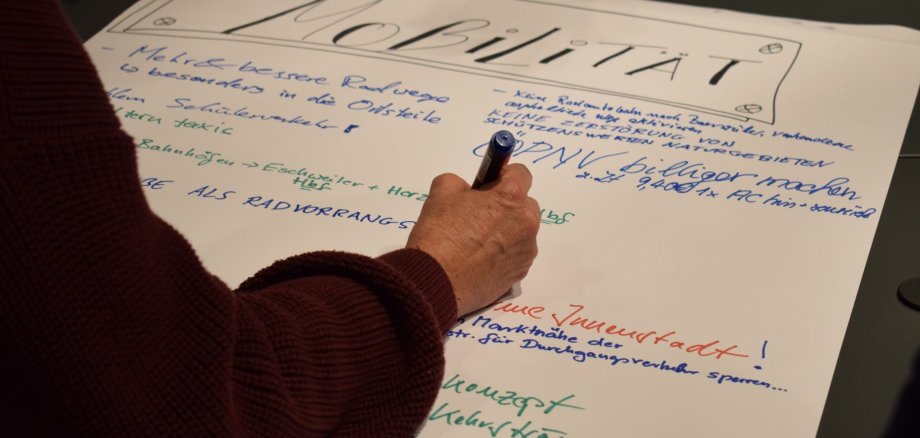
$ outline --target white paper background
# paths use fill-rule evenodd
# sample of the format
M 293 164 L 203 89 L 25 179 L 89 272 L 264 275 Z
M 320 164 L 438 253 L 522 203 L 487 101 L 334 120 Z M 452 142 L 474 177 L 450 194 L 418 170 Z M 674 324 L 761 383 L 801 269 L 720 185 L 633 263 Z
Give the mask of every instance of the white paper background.
M 702 134 L 686 133 L 683 142 L 697 147 L 699 136 L 735 142 L 732 151 L 830 161 L 828 167 L 806 167 L 661 147 L 663 138 L 646 145 L 562 135 L 525 127 L 510 127 L 522 144 L 513 161 L 528 164 L 535 177 L 532 194 L 550 214 L 573 213 L 566 224 L 543 224 L 539 238 L 540 254 L 513 304 L 547 309 L 536 318 L 487 310 L 481 314 L 504 326 L 536 326 L 547 332 L 577 305 L 584 306 L 580 316 L 640 332 L 675 333 L 670 339 L 699 345 L 714 341 L 748 357 L 705 357 L 659 344 L 562 325 L 566 334 L 580 338 L 570 347 L 588 352 L 615 354 L 630 361 L 613 366 L 602 360 L 573 361 L 572 356 L 520 348 L 528 338 L 564 348 L 562 341 L 472 327 L 475 315 L 456 328 L 448 342 L 446 380 L 458 374 L 472 392 L 444 390 L 420 436 L 490 436 L 489 421 L 495 436 L 576 436 L 811 436 L 816 430 L 839 349 L 917 89 L 920 67 L 917 32 L 896 28 L 828 25 L 644 2 L 586 2 L 570 4 L 644 18 L 626 35 L 605 27 L 607 14 L 546 15 L 556 9 L 532 2 L 469 2 L 461 8 L 428 1 L 385 1 L 312 36 L 313 44 L 263 38 L 298 24 L 285 17 L 249 29 L 248 36 L 219 34 L 220 23 L 246 23 L 299 5 L 290 1 L 237 3 L 176 1 L 138 4 L 87 44 L 129 134 L 180 150 L 217 153 L 234 164 L 206 163 L 178 154 L 138 148 L 141 177 L 171 181 L 158 190 L 146 190 L 153 209 L 189 238 L 205 265 L 232 286 L 277 259 L 309 250 L 336 249 L 375 255 L 403 246 L 409 230 L 348 219 L 293 213 L 294 204 L 308 204 L 412 221 L 423 203 L 415 197 L 386 194 L 392 186 L 424 195 L 433 176 L 450 171 L 471 179 L 480 161 L 473 151 L 501 126 L 485 123 L 491 110 L 513 111 L 505 103 L 533 101 L 514 97 L 518 90 L 554 100 L 560 95 L 652 113 L 679 114 L 684 127 L 693 113 L 712 123 L 752 126 L 769 133 L 763 138 L 706 128 Z M 733 51 L 725 30 L 800 42 L 800 53 L 776 92 L 774 123 L 743 121 L 642 100 L 516 80 L 503 74 L 546 76 L 546 65 L 504 66 L 487 75 L 460 50 L 437 52 L 421 63 L 395 62 L 385 48 L 337 48 L 315 44 L 354 23 L 400 21 L 400 40 L 458 19 L 486 19 L 539 34 L 536 23 L 551 23 L 567 32 L 669 44 L 668 51 L 681 52 L 682 36 L 671 26 L 665 36 L 641 24 L 652 18 L 714 29 L 709 37 L 686 37 L 686 47 Z M 607 184 L 575 177 L 586 170 L 596 178 L 640 159 L 663 168 L 682 160 L 703 165 L 709 170 L 758 174 L 734 183 L 709 183 L 717 198 L 638 188 L 639 174 Z M 325 120 L 338 129 L 322 129 L 174 108 L 177 97 L 247 111 Z M 755 185 L 767 175 L 820 184 L 841 176 L 860 197 L 857 201 Z M 180 63 L 217 57 L 236 66 L 246 63 L 329 78 L 325 86 Z M 346 75 L 361 75 L 378 88 L 392 84 L 450 98 L 448 103 L 418 102 L 410 97 L 340 87 Z M 485 387 L 547 402 L 575 395 L 566 402 L 584 409 L 560 407 L 546 414 L 534 399 L 519 417 L 517 409 L 475 393 Z M 146 74 L 152 69 L 246 82 L 266 89 L 260 95 Z M 348 103 L 365 99 L 440 117 L 437 124 L 348 109 Z M 259 170 L 271 162 L 333 178 L 330 191 L 301 190 L 290 175 Z M 660 99 L 670 86 L 675 100 L 710 100 L 692 90 L 645 79 L 625 85 L 629 92 Z M 851 152 L 819 143 L 773 138 L 773 130 L 835 139 L 854 146 Z M 521 152 L 540 140 L 581 154 L 561 166 L 558 156 Z M 880 211 L 865 219 L 808 211 L 814 203 Z M 173 127 L 176 120 L 186 119 L 232 128 L 232 135 Z M 562 57 L 549 66 L 557 77 L 586 75 L 583 65 L 566 67 Z M 153 6 L 166 7 L 178 24 L 138 28 L 163 16 L 149 14 Z M 770 383 L 769 387 L 706 378 L 712 372 Z M 773 194 L 806 206 L 790 209 L 761 205 Z M 640 364 L 644 360 L 700 371 L 681 375 Z M 752 203 L 725 198 L 739 188 L 765 195 Z M 591 151 L 600 155 L 627 152 L 577 169 L 577 163 Z M 188 194 L 204 186 L 229 194 L 222 200 Z M 320 106 L 305 99 L 327 93 L 336 97 L 336 106 Z M 531 110 L 557 129 L 567 116 Z M 165 46 L 160 62 L 132 52 Z M 129 110 L 161 118 L 161 123 L 123 118 Z M 616 349 L 587 345 L 587 341 L 601 337 L 623 345 Z M 265 209 L 244 204 L 252 196 L 275 200 Z M 490 332 L 512 343 L 481 345 Z M 620 72 L 611 75 L 611 90 L 626 80 Z M 734 91 L 718 88 L 718 99 L 730 101 Z M 454 64 L 453 71 L 433 67 L 438 59 Z M 200 32 L 168 30 L 179 25 L 198 26 Z M 362 183 L 357 187 L 336 183 L 341 177 Z M 283 90 L 297 95 L 292 100 L 278 96 Z M 137 74 L 124 71 L 124 63 L 138 68 Z M 293 207 L 274 211 L 282 200 Z

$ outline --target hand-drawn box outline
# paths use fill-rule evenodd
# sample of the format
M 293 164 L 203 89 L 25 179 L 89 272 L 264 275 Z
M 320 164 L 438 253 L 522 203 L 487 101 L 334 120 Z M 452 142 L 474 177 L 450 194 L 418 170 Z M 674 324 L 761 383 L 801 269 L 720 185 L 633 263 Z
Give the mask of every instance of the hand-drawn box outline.
M 743 121 L 755 120 L 773 125 L 776 119 L 776 101 L 779 90 L 797 60 L 802 46 L 801 42 L 767 35 L 727 30 L 681 22 L 561 4 L 538 0 L 514 0 L 519 2 L 569 8 L 595 13 L 601 13 L 686 26 L 726 33 L 759 37 L 795 44 L 796 51 L 788 67 L 776 85 L 771 102 L 772 108 L 770 120 L 730 113 L 715 109 L 702 107 L 691 104 L 602 89 L 548 79 L 480 68 L 389 53 L 321 43 L 248 35 L 235 33 L 229 34 L 211 31 L 176 29 L 136 28 L 136 26 L 175 0 L 152 0 L 112 26 L 106 32 L 165 37 L 240 42 L 318 51 L 348 56 L 354 56 L 403 63 L 442 70 L 531 84 L 544 85 L 645 101 Z M 147 9 L 151 11 L 126 26 L 121 25 L 133 17 L 137 16 Z M 199 36 L 203 33 L 216 36 L 212 37 Z M 335 47 L 330 49 L 314 46 Z

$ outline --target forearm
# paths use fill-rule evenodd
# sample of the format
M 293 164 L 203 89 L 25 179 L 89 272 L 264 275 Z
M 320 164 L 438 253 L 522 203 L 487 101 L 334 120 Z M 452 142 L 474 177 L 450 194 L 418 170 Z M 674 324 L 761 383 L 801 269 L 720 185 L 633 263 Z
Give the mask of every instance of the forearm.
M 257 363 L 278 363 L 273 380 L 286 393 L 273 395 L 283 407 L 283 399 L 296 401 L 283 409 L 290 412 L 309 408 L 308 431 L 321 435 L 334 431 L 345 436 L 408 436 L 423 420 L 438 390 L 444 366 L 442 336 L 454 321 L 453 295 L 444 273 L 433 259 L 419 251 L 401 250 L 375 260 L 342 253 L 316 253 L 299 256 L 277 263 L 243 284 L 239 320 L 238 358 L 247 358 L 235 371 L 239 375 L 257 367 Z M 239 385 L 241 410 L 258 409 L 266 395 L 246 385 Z M 255 415 L 245 415 L 254 422 L 263 420 Z M 278 425 L 260 424 L 261 430 Z
M 453 292 L 445 274 L 433 259 L 417 251 L 400 251 L 375 260 L 353 255 L 304 255 L 273 265 L 244 284 L 240 292 L 234 293 L 204 269 L 186 240 L 151 212 L 139 187 L 133 141 L 121 130 L 93 67 L 54 1 L 0 2 L 0 206 L 4 219 L 0 224 L 0 357 L 16 362 L 15 373 L 0 375 L 5 385 L 21 385 L 34 402 L 35 428 L 56 427 L 69 434 L 182 435 L 214 436 L 249 433 L 268 436 L 290 433 L 363 432 L 369 436 L 404 436 L 422 420 L 436 394 L 443 365 L 441 337 L 456 316 Z

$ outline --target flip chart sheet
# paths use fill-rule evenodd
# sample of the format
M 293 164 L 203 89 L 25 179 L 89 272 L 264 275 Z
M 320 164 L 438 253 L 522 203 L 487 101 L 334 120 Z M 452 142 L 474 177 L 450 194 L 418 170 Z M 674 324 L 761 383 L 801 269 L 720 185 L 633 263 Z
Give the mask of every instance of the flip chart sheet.
M 648 2 L 532 0 L 369 0 L 315 1 L 142 0 L 86 43 L 124 127 L 135 138 L 143 186 L 154 210 L 188 237 L 206 266 L 232 286 L 277 259 L 310 250 L 335 249 L 377 255 L 403 246 L 434 176 L 448 171 L 472 179 L 491 133 L 506 128 L 519 139 L 511 162 L 525 163 L 534 174 L 533 196 L 541 203 L 540 253 L 528 277 L 497 305 L 459 321 L 447 339 L 447 367 L 442 390 L 419 437 L 583 437 L 616 436 L 802 437 L 814 434 L 920 80 L 919 32 L 901 28 L 844 26 Z

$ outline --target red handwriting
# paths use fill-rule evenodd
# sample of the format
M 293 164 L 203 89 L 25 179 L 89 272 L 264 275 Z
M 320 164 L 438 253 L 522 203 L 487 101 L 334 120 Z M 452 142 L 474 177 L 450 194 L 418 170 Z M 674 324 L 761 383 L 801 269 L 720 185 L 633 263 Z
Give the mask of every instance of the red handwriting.
M 507 313 L 516 313 L 536 319 L 542 319 L 542 316 L 538 316 L 546 309 L 541 306 L 519 306 L 510 302 L 500 302 L 491 310 Z
M 584 305 L 570 304 L 572 311 L 560 319 L 556 313 L 552 313 L 551 316 L 557 326 L 562 327 L 566 325 L 600 333 L 605 333 L 611 335 L 617 335 L 630 338 L 641 344 L 654 335 L 659 335 L 654 337 L 653 345 L 663 345 L 690 353 L 695 353 L 702 357 L 713 356 L 719 360 L 724 356 L 747 357 L 749 355 L 732 352 L 739 346 L 735 345 L 725 348 L 717 348 L 722 343 L 719 339 L 704 344 L 700 343 L 687 346 L 688 342 L 680 340 L 671 340 L 670 336 L 677 335 L 674 330 L 660 335 L 654 330 L 641 333 L 636 330 L 630 330 L 602 321 L 585 318 L 577 315 L 584 309 Z
M 644 344 L 649 340 L 651 345 L 659 345 L 689 353 L 693 353 L 703 357 L 713 357 L 718 360 L 726 356 L 731 357 L 749 357 L 748 355 L 736 351 L 738 345 L 727 346 L 719 339 L 704 343 L 694 343 L 677 338 L 677 331 L 660 332 L 655 330 L 650 330 L 642 332 L 621 327 L 602 320 L 590 319 L 581 315 L 586 306 L 575 304 L 569 304 L 570 310 L 567 314 L 562 315 L 555 313 L 550 314 L 554 324 L 558 327 L 562 328 L 567 326 L 586 331 L 593 331 L 601 334 L 614 335 L 630 339 L 639 344 Z M 535 319 L 543 319 L 540 314 L 547 309 L 541 306 L 521 306 L 508 302 L 503 302 L 492 308 L 493 311 L 508 313 L 515 313 Z

